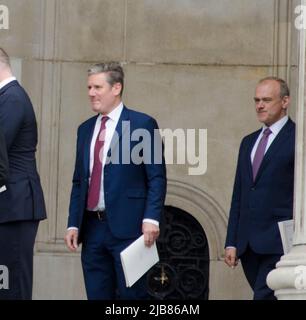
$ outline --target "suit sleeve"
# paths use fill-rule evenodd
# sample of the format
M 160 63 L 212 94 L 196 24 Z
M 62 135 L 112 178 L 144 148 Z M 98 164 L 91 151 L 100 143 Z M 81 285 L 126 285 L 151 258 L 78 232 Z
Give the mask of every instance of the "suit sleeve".
M 159 132 L 157 123 L 154 119 L 150 118 L 147 124 L 146 128 L 149 132 L 151 137 L 151 152 L 148 154 L 144 154 L 145 169 L 147 178 L 147 198 L 145 211 L 143 219 L 152 219 L 160 222 L 161 216 L 163 210 L 166 193 L 167 184 L 166 175 L 166 169 L 162 141 Z
M 241 163 L 244 140 L 243 140 L 240 146 L 239 154 L 238 159 L 233 190 L 231 205 L 229 216 L 228 224 L 226 241 L 225 243 L 225 247 L 236 247 L 237 243 L 237 235 L 239 219 L 240 215 L 241 193 Z
M 7 183 L 8 178 L 9 168 L 7 152 L 6 145 L 3 133 L 2 134 L 2 130 L 0 130 L 0 187 L 1 187 Z
M 13 96 L 8 95 L 6 96 L 2 96 L 0 102 L 0 125 L 4 135 L 6 143 L 7 149 L 8 150 L 10 149 L 19 131 L 23 121 L 25 109 L 24 108 L 24 104 L 17 98 Z

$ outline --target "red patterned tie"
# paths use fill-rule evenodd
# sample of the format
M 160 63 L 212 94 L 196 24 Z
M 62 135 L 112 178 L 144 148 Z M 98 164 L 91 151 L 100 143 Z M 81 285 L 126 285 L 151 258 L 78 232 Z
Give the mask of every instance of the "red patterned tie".
M 102 117 L 100 130 L 95 143 L 94 152 L 94 160 L 89 189 L 88 193 L 88 197 L 87 208 L 90 209 L 94 209 L 98 205 L 100 192 L 102 169 L 103 149 L 105 140 L 106 122 L 109 118 L 106 116 Z

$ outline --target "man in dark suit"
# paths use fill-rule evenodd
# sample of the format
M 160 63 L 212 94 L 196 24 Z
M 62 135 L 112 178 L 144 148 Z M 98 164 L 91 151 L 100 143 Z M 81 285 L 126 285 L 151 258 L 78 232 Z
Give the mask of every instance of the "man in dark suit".
M 269 289 L 266 283 L 266 277 L 280 259 L 283 250 L 277 222 L 293 218 L 294 159 L 295 151 L 295 125 L 287 115 L 287 110 L 290 100 L 288 86 L 284 80 L 274 77 L 268 77 L 260 81 L 257 86 L 254 99 L 258 120 L 263 123 L 263 128 L 245 137 L 242 141 L 240 148 L 228 225 L 227 236 L 225 246 L 225 262 L 232 267 L 237 266 L 237 259 L 240 258 L 244 272 L 249 283 L 254 292 L 254 299 L 275 299 L 273 291 Z
M 159 223 L 163 209 L 166 190 L 166 173 L 161 142 L 156 121 L 148 115 L 129 109 L 123 105 L 121 98 L 124 82 L 124 74 L 119 62 L 95 64 L 88 72 L 88 93 L 93 111 L 99 114 L 81 124 L 78 131 L 76 159 L 70 203 L 67 234 L 65 240 L 69 249 L 74 251 L 82 240 L 82 265 L 88 299 L 147 299 L 144 276 L 130 288 L 126 287 L 123 271 L 120 259 L 120 252 L 139 237 L 143 232 L 145 245 L 151 246 L 159 235 Z M 137 133 L 141 135 L 135 139 Z
M 33 263 L 33 249 L 39 221 L 46 218 L 45 205 L 40 180 L 36 167 L 35 155 L 37 142 L 37 125 L 32 104 L 27 94 L 12 75 L 9 58 L 6 52 L 0 48 L 0 127 L 4 133 L 9 164 L 9 177 L 5 192 L 0 193 L 0 265 L 5 265 L 9 271 L 9 289 L 0 289 L 0 299 L 31 299 L 32 295 Z

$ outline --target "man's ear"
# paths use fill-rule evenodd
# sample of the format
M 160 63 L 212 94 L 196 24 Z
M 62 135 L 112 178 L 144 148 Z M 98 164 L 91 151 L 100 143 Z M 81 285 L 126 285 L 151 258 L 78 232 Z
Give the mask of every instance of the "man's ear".
M 120 95 L 122 88 L 122 87 L 121 83 L 118 82 L 113 85 L 114 94 L 116 95 Z
M 287 109 L 289 105 L 290 101 L 290 97 L 288 96 L 284 96 L 283 99 L 283 104 L 282 109 Z

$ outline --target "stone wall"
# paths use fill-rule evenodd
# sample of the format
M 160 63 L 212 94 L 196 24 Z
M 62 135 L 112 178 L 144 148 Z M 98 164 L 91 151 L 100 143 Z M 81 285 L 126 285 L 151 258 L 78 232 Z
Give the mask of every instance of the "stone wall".
M 186 165 L 168 165 L 169 188 L 166 203 L 178 207 L 195 216 L 202 225 L 209 242 L 210 252 L 210 299 L 251 299 L 251 293 L 240 267 L 235 270 L 228 269 L 223 262 L 223 247 L 238 150 L 241 138 L 259 127 L 254 110 L 253 97 L 256 81 L 268 75 L 279 75 L 290 83 L 293 99 L 290 114 L 294 119 L 297 62 L 296 33 L 293 22 L 296 0 L 56 0 L 0 0 L 0 4 L 7 5 L 10 13 L 10 30 L 0 30 L 0 43 L 14 59 L 14 67 L 22 83 L 28 91 L 34 103 L 39 126 L 38 163 L 48 209 L 48 220 L 41 223 L 36 245 L 35 262 L 34 299 L 84 299 L 85 295 L 79 255 L 68 253 L 64 246 L 63 237 L 65 233 L 75 151 L 76 130 L 79 124 L 91 115 L 86 89 L 86 70 L 90 63 L 106 60 L 118 60 L 124 63 L 126 78 L 124 101 L 127 105 L 152 115 L 157 119 L 161 128 L 183 128 L 208 129 L 208 170 L 203 176 L 189 176 Z

